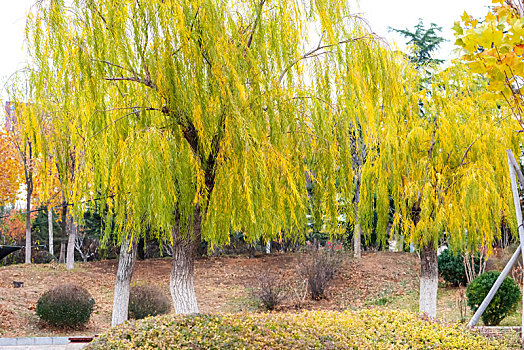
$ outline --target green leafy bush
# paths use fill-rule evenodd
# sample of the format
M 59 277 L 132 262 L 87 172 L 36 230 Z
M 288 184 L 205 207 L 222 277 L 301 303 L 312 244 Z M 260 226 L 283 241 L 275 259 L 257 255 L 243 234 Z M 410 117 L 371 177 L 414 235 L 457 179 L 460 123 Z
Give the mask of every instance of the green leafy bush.
M 129 317 L 135 319 L 141 319 L 150 316 L 155 316 L 169 313 L 171 306 L 171 301 L 167 295 L 161 290 L 159 288 L 152 285 L 136 285 L 131 288 L 130 292 L 129 307 L 128 306 L 129 313 Z
M 440 276 L 448 283 L 454 286 L 460 286 L 458 285 L 466 286 L 467 282 L 463 259 L 462 255 L 458 254 L 454 255 L 450 249 L 445 249 L 438 257 L 438 268 Z
M 69 327 L 75 327 L 84 324 L 88 322 L 95 303 L 89 292 L 81 286 L 70 284 L 65 284 L 54 287 L 43 294 L 38 300 L 36 308 L 36 312 L 40 319 L 52 326 Z
M 90 350 L 99 349 L 109 350 L 116 349 L 302 349 L 392 349 L 396 348 L 411 349 L 506 349 L 510 347 L 501 340 L 493 340 L 468 330 L 464 327 L 456 324 L 450 325 L 420 319 L 416 314 L 405 311 L 392 311 L 367 309 L 359 311 L 308 311 L 300 313 L 273 313 L 209 315 L 202 314 L 189 316 L 169 315 L 151 318 L 121 325 L 96 338 L 86 349 Z
M 505 317 L 514 312 L 521 297 L 521 292 L 516 282 L 511 277 L 506 277 L 492 300 L 482 315 L 482 320 L 485 325 L 491 326 L 498 325 Z M 466 294 L 468 301 L 468 305 L 473 311 L 477 310 L 500 274 L 498 271 L 491 271 L 482 274 L 473 280 L 468 287 Z

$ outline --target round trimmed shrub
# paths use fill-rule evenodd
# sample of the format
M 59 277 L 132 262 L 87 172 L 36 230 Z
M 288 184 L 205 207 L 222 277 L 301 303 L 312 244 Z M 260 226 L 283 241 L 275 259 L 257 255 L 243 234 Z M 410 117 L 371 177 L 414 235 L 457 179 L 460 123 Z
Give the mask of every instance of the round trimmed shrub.
M 152 285 L 136 285 L 131 287 L 130 294 L 129 304 L 128 308 L 129 312 L 129 317 L 135 319 L 141 319 L 150 316 L 155 316 L 169 313 L 171 309 L 171 301 L 161 289 Z
M 367 309 L 358 311 L 307 311 L 299 313 L 250 313 L 213 315 L 208 314 L 188 315 L 168 315 L 145 319 L 112 328 L 98 337 L 86 347 L 86 350 L 102 349 L 106 350 L 119 349 L 287 349 L 393 349 L 399 348 L 422 349 L 467 349 L 498 350 L 511 348 L 510 340 L 490 339 L 456 324 L 444 324 L 421 319 L 417 314 L 398 310 L 387 310 Z
M 481 317 L 485 325 L 492 326 L 498 325 L 505 317 L 514 312 L 521 297 L 521 292 L 516 282 L 511 277 L 506 277 L 490 303 L 484 312 Z M 468 302 L 468 306 L 475 312 L 479 307 L 500 274 L 498 271 L 490 271 L 480 275 L 471 282 L 467 289 L 466 295 Z
M 54 287 L 43 294 L 38 300 L 36 308 L 36 313 L 40 319 L 52 326 L 67 327 L 76 327 L 87 323 L 93 310 L 95 302 L 87 290 L 80 286 L 69 284 L 65 284 Z

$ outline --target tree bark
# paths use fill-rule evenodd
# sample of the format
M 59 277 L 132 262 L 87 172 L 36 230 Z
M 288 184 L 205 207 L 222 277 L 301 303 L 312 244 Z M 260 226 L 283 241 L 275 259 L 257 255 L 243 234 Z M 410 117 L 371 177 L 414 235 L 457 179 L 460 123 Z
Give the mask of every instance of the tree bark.
M 176 314 L 192 314 L 199 313 L 198 306 L 194 289 L 194 262 L 201 235 L 201 224 L 202 218 L 200 208 L 197 207 L 194 212 L 193 223 L 192 227 L 188 227 L 185 238 L 178 226 L 173 232 L 173 261 L 170 280 L 170 290 L 173 301 L 174 309 Z
M 130 290 L 130 285 L 137 253 L 137 243 L 135 238 L 131 243 L 130 237 L 123 239 L 120 250 L 119 260 L 114 292 L 114 296 L 112 316 L 112 325 L 113 327 L 122 323 L 128 320 L 128 313 Z
M 360 182 L 361 174 L 359 169 L 355 189 L 355 222 L 353 240 L 354 258 L 361 258 L 361 244 L 362 228 L 359 221 L 358 216 L 358 212 L 360 196 Z
M 65 255 L 66 245 L 65 240 L 67 236 L 67 204 L 64 199 L 61 212 L 61 243 L 60 250 L 59 263 L 64 264 L 65 262 Z
M 59 263 L 61 264 L 65 264 L 65 255 L 66 245 L 64 239 L 62 239 L 61 242 L 60 248 Z
M 421 265 L 420 284 L 419 312 L 427 314 L 430 317 L 435 318 L 436 316 L 438 282 L 438 271 L 437 252 L 432 243 L 428 243 L 421 249 L 420 256 Z
M 354 242 L 353 240 L 354 246 L 354 257 L 356 258 L 360 258 L 362 257 L 361 248 L 361 241 L 362 229 L 359 223 L 357 222 L 355 226 L 354 237 Z
M 31 261 L 31 249 L 32 245 L 31 228 L 31 215 L 30 217 L 31 205 L 32 185 L 31 185 L 28 180 L 27 184 L 26 205 L 26 224 L 25 257 L 25 263 L 30 265 Z
M 25 252 L 25 264 L 31 264 L 32 250 L 31 223 L 31 199 L 33 191 L 33 187 L 32 150 L 32 145 L 30 141 L 26 138 L 25 143 L 24 149 L 23 153 L 19 147 L 20 154 L 22 158 L 24 169 L 24 173 L 26 185 L 26 229 Z
M 174 309 L 176 314 L 192 314 L 199 313 L 198 306 L 194 289 L 194 263 L 196 248 L 195 250 L 191 243 L 178 242 L 173 245 L 173 262 L 170 281 L 170 290 L 173 301 Z
M 49 246 L 49 254 L 53 256 L 54 255 L 54 251 L 53 232 L 53 210 L 50 204 L 48 207 L 48 226 Z
M 75 249 L 76 233 L 77 227 L 73 217 L 70 217 L 68 226 L 69 230 L 68 239 L 67 249 L 66 260 L 66 270 L 70 270 L 74 268 L 74 253 Z

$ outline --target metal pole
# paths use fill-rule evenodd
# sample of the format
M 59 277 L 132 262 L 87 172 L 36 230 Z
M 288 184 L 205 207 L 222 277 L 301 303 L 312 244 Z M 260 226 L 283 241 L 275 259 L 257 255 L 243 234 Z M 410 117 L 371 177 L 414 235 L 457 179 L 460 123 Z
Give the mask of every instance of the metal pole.
M 499 276 L 481 304 L 469 322 L 467 327 L 472 327 L 476 324 L 487 307 L 495 295 L 498 289 L 517 261 L 520 255 L 521 251 L 521 246 L 519 246 Z
M 513 155 L 512 151 L 508 149 L 507 152 L 510 174 L 514 203 L 516 214 L 520 244 L 521 252 L 524 251 L 524 229 L 523 224 L 522 209 L 520 203 L 520 198 L 518 185 L 516 177 L 516 173 L 519 173 L 519 177 L 521 181 L 521 186 L 524 186 L 524 183 L 522 183 L 522 176 L 520 168 Z M 524 311 L 522 314 L 521 335 L 524 335 Z M 523 265 L 524 267 L 524 254 L 522 254 Z M 524 292 L 522 297 L 524 302 Z
M 469 327 L 474 326 L 478 321 L 496 293 L 502 283 L 510 271 L 517 261 L 523 250 L 524 238 L 524 231 L 522 214 L 522 210 L 520 204 L 520 199 L 516 175 L 517 174 L 523 186 L 524 184 L 524 177 L 517 162 L 516 161 L 511 150 L 507 150 L 508 163 L 514 203 L 516 214 L 520 242 L 519 246 L 499 276 L 483 301 L 468 324 Z M 523 311 L 522 320 L 522 330 L 524 335 L 524 313 Z M 523 264 L 524 262 L 524 254 L 523 256 Z M 524 299 L 524 293 L 523 295 L 523 301 Z

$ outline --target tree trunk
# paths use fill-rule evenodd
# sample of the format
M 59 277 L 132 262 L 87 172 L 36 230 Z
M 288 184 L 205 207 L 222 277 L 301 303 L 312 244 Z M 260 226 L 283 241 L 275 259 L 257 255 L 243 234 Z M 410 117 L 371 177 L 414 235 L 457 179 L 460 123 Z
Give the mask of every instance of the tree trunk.
M 422 248 L 420 254 L 421 267 L 420 282 L 419 313 L 424 313 L 433 318 L 436 318 L 437 295 L 438 285 L 438 271 L 437 252 L 432 243 L 429 243 Z
M 49 254 L 53 256 L 54 255 L 53 228 L 53 210 L 51 206 L 49 204 L 48 209 L 48 226 L 49 246 Z
M 128 311 L 130 291 L 130 284 L 132 277 L 134 265 L 136 260 L 137 250 L 137 244 L 136 240 L 131 241 L 130 237 L 123 239 L 120 250 L 119 260 L 114 292 L 114 297 L 112 317 L 112 325 L 113 327 L 122 323 L 128 320 Z
M 32 153 L 32 145 L 30 141 L 26 139 L 23 153 L 21 153 L 22 158 L 24 167 L 24 173 L 26 185 L 26 229 L 25 252 L 25 264 L 31 264 L 32 250 L 31 223 L 31 199 L 33 190 L 33 186 Z
M 361 258 L 361 243 L 362 229 L 358 219 L 358 212 L 360 196 L 360 178 L 361 176 L 359 171 L 357 178 L 355 189 L 355 222 L 353 238 L 354 258 Z
M 196 248 L 194 244 L 182 242 L 176 242 L 173 246 L 173 262 L 170 281 L 170 289 L 176 314 L 190 314 L 199 313 L 198 306 L 194 289 L 194 263 Z
M 68 242 L 67 246 L 66 263 L 66 270 L 70 270 L 74 268 L 74 257 L 75 247 L 76 233 L 77 227 L 73 217 L 70 217 L 69 220 L 70 221 L 68 226 L 69 228 Z
M 65 255 L 66 245 L 64 239 L 62 239 L 61 242 L 60 249 L 59 262 L 60 264 L 64 264 L 65 262 Z
M 32 186 L 28 181 L 27 185 L 26 204 L 26 224 L 25 257 L 25 263 L 30 265 L 31 261 L 31 250 L 32 246 L 31 229 L 31 215 L 30 217 L 31 205 Z
M 362 229 L 359 223 L 357 222 L 355 226 L 354 237 L 354 242 L 353 240 L 354 246 L 354 257 L 357 258 L 361 258 L 361 241 Z
M 194 262 L 201 235 L 201 215 L 200 208 L 197 207 L 194 212 L 193 223 L 192 227 L 187 229 L 187 233 L 184 238 L 179 228 L 179 224 L 173 232 L 173 261 L 170 282 L 170 289 L 173 301 L 174 309 L 176 314 L 192 314 L 199 313 L 198 306 L 194 289 Z
M 59 263 L 64 264 L 65 262 L 65 248 L 66 250 L 65 240 L 67 236 L 67 225 L 68 221 L 67 214 L 67 204 L 64 199 L 64 201 L 62 206 L 61 215 L 61 243 L 60 250 Z

